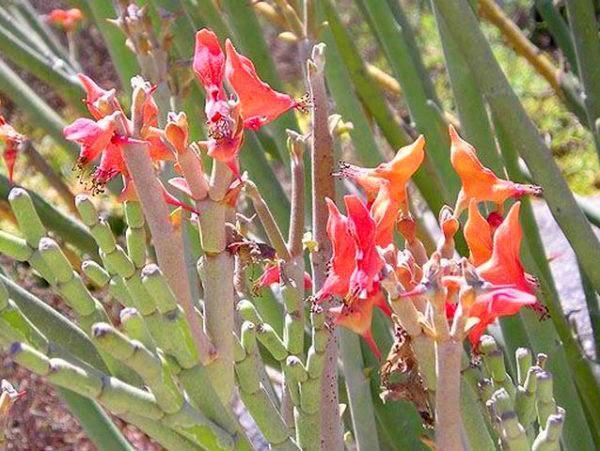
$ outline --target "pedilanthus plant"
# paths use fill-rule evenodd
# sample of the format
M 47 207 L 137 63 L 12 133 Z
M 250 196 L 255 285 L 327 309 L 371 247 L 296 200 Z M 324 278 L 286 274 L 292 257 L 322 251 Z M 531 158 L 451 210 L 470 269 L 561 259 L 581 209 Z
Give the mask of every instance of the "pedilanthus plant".
M 77 210 L 97 243 L 99 260 L 84 260 L 80 270 L 94 285 L 105 288 L 122 309 L 116 322 L 43 225 L 26 190 L 14 189 L 9 200 L 24 238 L 0 232 L 0 252 L 30 264 L 74 311 L 83 342 L 97 351 L 102 366 L 91 363 L 53 343 L 5 294 L 0 341 L 20 365 L 47 377 L 50 382 L 91 399 L 158 440 L 166 449 L 248 449 L 252 447 L 231 406 L 239 397 L 272 449 L 316 449 L 342 446 L 342 422 L 338 414 L 336 325 L 360 334 L 378 360 L 383 355 L 370 326 L 376 307 L 398 324 L 401 339 L 387 357 L 384 368 L 410 375 L 419 384 L 389 386 L 391 392 L 417 388 L 425 392 L 419 408 L 431 412 L 437 449 L 463 449 L 462 425 L 480 411 L 461 396 L 461 375 L 467 368 L 463 342 L 468 337 L 474 354 L 481 354 L 493 392 L 481 400 L 491 406 L 489 437 L 509 449 L 556 449 L 564 414 L 552 399 L 552 379 L 543 369 L 532 371 L 525 352 L 520 352 L 518 386 L 512 384 L 498 360 L 498 352 L 483 333 L 498 317 L 515 314 L 524 306 L 545 313 L 537 300 L 535 279 L 525 272 L 518 255 L 521 239 L 518 202 L 504 214 L 507 200 L 542 193 L 538 187 L 502 180 L 479 162 L 475 150 L 450 126 L 451 162 L 463 185 L 454 208 L 445 207 L 438 213 L 442 239 L 429 256 L 417 233 L 409 205 L 408 184 L 425 159 L 425 137 L 420 137 L 374 169 L 343 163 L 336 175 L 352 180 L 364 193 L 344 196 L 345 216 L 336 205 L 332 171 L 334 143 L 330 128 L 324 72 L 325 45 L 316 45 L 306 68 L 312 100 L 311 126 L 307 134 L 289 133 L 292 185 L 290 231 L 287 241 L 256 184 L 244 173 L 238 159 L 246 136 L 290 110 L 309 108 L 307 102 L 274 90 L 260 79 L 253 64 L 227 40 L 224 51 L 211 29 L 198 31 L 192 67 L 206 95 L 207 141 L 190 142 L 186 113 L 167 111 L 153 99 L 157 88 L 140 77 L 132 79 L 131 111 L 128 115 L 112 90 L 105 90 L 85 75 L 78 76 L 86 91 L 86 105 L 93 119 L 79 118 L 64 129 L 65 137 L 82 147 L 78 163 L 83 170 L 100 160 L 91 177 L 91 191 L 98 195 L 109 180 L 121 176 L 125 185 L 121 194 L 127 226 L 125 249 L 99 214 L 89 196 L 77 197 Z M 252 292 L 242 286 L 250 267 L 246 262 L 267 262 L 256 288 L 278 283 L 285 319 L 282 335 L 260 315 Z M 189 210 L 199 234 L 202 254 L 198 262 L 203 298 L 194 300 L 185 264 L 180 209 Z M 316 240 L 309 246 L 314 284 L 304 265 L 304 146 L 309 142 L 312 155 L 312 227 Z M 239 215 L 242 198 L 250 202 L 269 242 L 259 242 L 257 226 L 248 231 Z M 454 239 L 459 230 L 461 213 L 468 209 L 464 233 L 470 252 L 469 258 L 456 256 Z M 268 388 L 271 382 L 262 366 L 270 357 L 283 380 L 281 398 Z M 159 177 L 166 162 L 179 173 L 168 184 L 186 197 L 183 201 L 169 193 Z M 495 209 L 484 218 L 479 204 L 489 202 Z M 203 153 L 213 161 L 210 174 L 203 169 Z M 388 402 L 407 395 L 393 392 Z M 403 239 L 403 246 L 397 245 L 396 230 Z M 533 428 L 536 411 L 539 435 Z

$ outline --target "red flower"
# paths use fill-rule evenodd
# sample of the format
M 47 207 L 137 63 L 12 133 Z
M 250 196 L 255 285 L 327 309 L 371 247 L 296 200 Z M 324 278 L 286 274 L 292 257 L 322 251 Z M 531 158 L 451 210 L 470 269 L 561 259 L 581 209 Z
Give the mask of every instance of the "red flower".
M 256 70 L 251 60 L 239 54 L 231 42 L 227 39 L 226 44 L 227 61 L 225 73 L 228 80 L 240 102 L 241 112 L 245 127 L 255 130 L 272 121 L 282 114 L 298 105 L 296 101 L 289 95 L 275 91 L 258 77 Z
M 369 211 L 360 198 L 354 195 L 346 195 L 344 200 L 348 217 L 348 229 L 356 244 L 356 253 L 354 258 L 356 266 L 350 278 L 350 292 L 357 295 L 361 298 L 365 298 L 371 295 L 378 287 L 379 275 L 385 263 L 379 253 L 375 242 L 376 230 L 376 225 Z
M 254 283 L 253 288 L 256 291 L 271 285 L 281 283 L 281 278 L 280 265 L 276 264 L 272 264 L 267 266 L 262 274 L 258 280 Z M 309 274 L 305 272 L 304 275 L 304 290 L 308 291 L 312 290 L 312 280 Z
M 11 125 L 7 123 L 3 116 L 0 115 L 0 139 L 4 144 L 3 159 L 5 163 L 7 170 L 9 181 L 13 181 L 14 168 L 20 145 L 26 140 L 25 136 L 17 132 Z
M 116 117 L 117 113 L 113 113 L 112 115 L 104 117 L 96 121 L 85 118 L 76 119 L 73 123 L 65 127 L 63 131 L 64 136 L 67 140 L 75 142 L 80 145 L 81 149 L 78 161 L 78 164 L 82 166 L 98 158 L 111 142 L 115 136 L 116 126 Z
M 363 337 L 366 342 L 377 359 L 381 359 L 381 354 L 373 337 L 371 329 L 372 317 L 376 299 L 373 295 L 365 299 L 354 299 L 340 306 L 331 308 L 330 311 L 334 316 L 334 323 L 347 328 L 357 334 Z
M 218 41 L 217 37 L 211 30 L 203 29 L 196 33 L 196 44 L 193 65 L 193 69 L 195 73 L 208 95 L 210 101 L 225 100 L 225 94 L 223 88 L 223 84 L 225 65 L 225 56 Z
M 473 305 L 468 308 L 466 313 L 469 318 L 475 318 L 480 321 L 469 331 L 469 338 L 474 349 L 478 347 L 479 340 L 485 329 L 499 317 L 514 315 L 524 306 L 533 306 L 537 303 L 537 299 L 533 294 L 525 292 L 515 287 L 505 287 L 493 287 L 478 295 Z
M 77 164 L 81 169 L 100 157 L 99 166 L 93 171 L 91 188 L 93 192 L 100 192 L 105 184 L 120 173 L 127 175 L 122 153 L 123 146 L 133 142 L 143 142 L 148 144 L 148 151 L 153 161 L 174 160 L 174 155 L 163 140 L 164 132 L 156 128 L 158 124 L 158 108 L 152 96 L 155 88 L 138 76 L 131 80 L 135 87 L 140 86 L 145 90 L 146 96 L 141 107 L 142 124 L 140 132 L 140 140 L 129 138 L 130 123 L 126 118 L 113 90 L 105 90 L 99 86 L 91 79 L 83 74 L 79 74 L 79 78 L 84 86 L 86 93 L 86 106 L 95 120 L 84 118 L 76 119 L 73 123 L 63 129 L 63 133 L 66 139 L 78 143 L 81 149 Z
M 46 17 L 48 22 L 54 25 L 62 27 L 66 31 L 74 31 L 77 27 L 79 23 L 83 18 L 83 15 L 80 9 L 73 8 L 68 10 L 56 9 L 52 10 Z
M 350 284 L 350 278 L 355 269 L 356 243 L 348 228 L 348 218 L 341 214 L 334 202 L 330 199 L 326 198 L 329 214 L 327 225 L 327 234 L 332 246 L 332 257 L 330 263 L 330 267 L 324 284 L 316 295 L 317 301 L 321 301 L 327 298 L 334 296 L 344 297 L 348 293 Z
M 495 232 L 493 240 L 493 247 L 491 258 L 486 262 L 478 267 L 478 272 L 482 278 L 495 285 L 512 285 L 519 289 L 528 293 L 534 293 L 537 287 L 533 280 L 533 276 L 526 274 L 520 259 L 520 247 L 522 239 L 522 231 L 519 220 L 520 204 L 518 201 L 510 209 L 505 219 Z
M 270 122 L 289 109 L 299 106 L 289 95 L 277 92 L 260 80 L 252 63 L 249 59 L 237 53 L 230 41 L 226 42 L 226 57 L 223 52 L 217 37 L 211 30 L 203 29 L 197 32 L 193 68 L 207 95 L 205 109 L 209 139 L 207 147 L 209 156 L 228 165 L 235 176 L 239 178 L 238 154 L 243 144 L 243 129 L 248 128 L 255 130 Z M 225 75 L 238 100 L 227 100 L 223 85 Z
M 463 209 L 467 207 L 471 198 L 479 202 L 487 201 L 496 203 L 501 209 L 504 202 L 510 198 L 518 198 L 524 195 L 541 195 L 541 188 L 533 185 L 523 185 L 499 178 L 489 169 L 483 166 L 477 157 L 475 148 L 460 138 L 454 127 L 450 125 L 449 130 L 452 143 L 451 150 L 451 162 L 462 183 L 462 189 L 457 203 L 456 214 L 460 214 Z

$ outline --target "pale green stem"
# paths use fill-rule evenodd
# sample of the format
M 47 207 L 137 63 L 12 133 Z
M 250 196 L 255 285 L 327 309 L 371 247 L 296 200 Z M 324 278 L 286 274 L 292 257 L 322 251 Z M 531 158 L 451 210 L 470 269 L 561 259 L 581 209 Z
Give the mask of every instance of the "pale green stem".
M 198 217 L 202 249 L 204 254 L 198 262 L 198 270 L 204 291 L 204 306 L 205 328 L 215 345 L 217 353 L 216 359 L 206 368 L 215 389 L 224 404 L 229 406 L 234 388 L 233 341 L 234 319 L 234 258 L 227 250 L 228 239 L 226 225 L 227 207 L 224 198 L 232 179 L 231 171 L 222 162 L 214 161 L 208 198 L 196 204 L 204 212 Z
M 242 400 L 265 438 L 271 446 L 280 446 L 286 443 L 292 445 L 290 430 L 274 405 L 261 382 L 261 377 L 257 369 L 256 352 L 257 347 L 256 338 L 256 326 L 249 322 L 244 322 L 241 331 L 241 342 L 236 342 L 236 349 L 235 364 L 238 383 Z
M 213 347 L 208 337 L 201 327 L 191 297 L 182 243 L 178 231 L 174 229 L 170 221 L 170 215 L 168 207 L 164 200 L 161 187 L 156 177 L 146 144 L 128 144 L 123 152 L 125 162 L 136 186 L 142 208 L 151 232 L 158 262 L 185 313 L 198 348 L 201 362 L 206 363 L 212 361 Z

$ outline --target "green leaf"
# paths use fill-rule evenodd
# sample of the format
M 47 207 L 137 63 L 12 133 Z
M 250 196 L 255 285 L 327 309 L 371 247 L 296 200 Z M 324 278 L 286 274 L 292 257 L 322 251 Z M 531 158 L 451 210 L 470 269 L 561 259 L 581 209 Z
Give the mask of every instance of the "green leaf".
M 84 397 L 65 388 L 56 387 L 59 394 L 71 412 L 77 419 L 87 435 L 100 451 L 133 451 L 134 449 L 125 438 L 109 417 L 95 401 Z
M 30 120 L 46 130 L 51 135 L 54 140 L 68 151 L 70 156 L 74 158 L 78 153 L 78 147 L 73 143 L 69 142 L 64 139 L 62 130 L 65 125 L 63 119 L 16 74 L 4 61 L 0 60 L 0 91 L 18 105 L 23 110 Z
M 596 290 L 600 292 L 600 271 L 597 271 L 597 257 L 600 253 L 600 243 L 592 230 L 583 213 L 578 206 L 552 155 L 503 74 L 466 0 L 433 0 L 455 41 L 461 50 L 483 95 L 486 99 L 498 122 L 507 132 L 507 141 L 524 160 L 531 171 L 535 182 L 542 186 L 545 197 L 552 213 L 577 255 L 585 272 Z
M 458 193 L 460 187 L 458 178 L 450 163 L 450 141 L 447 131 L 447 126 L 438 109 L 433 106 L 437 103 L 435 98 L 431 98 L 429 92 L 432 88 L 426 87 L 426 83 L 421 80 L 428 75 L 418 70 L 418 66 L 422 67 L 423 63 L 415 63 L 414 59 L 418 54 L 418 49 L 411 49 L 404 36 L 411 33 L 408 28 L 401 29 L 395 21 L 392 13 L 386 2 L 378 0 L 355 0 L 358 4 L 362 6 L 369 19 L 382 50 L 401 85 L 404 96 L 412 119 L 415 123 L 418 131 L 426 136 L 427 144 L 427 152 L 441 177 L 447 198 L 454 199 Z M 410 41 L 414 44 L 414 39 Z
M 122 90 L 126 93 L 131 93 L 130 79 L 138 73 L 139 69 L 136 58 L 131 51 L 125 44 L 125 38 L 121 30 L 107 20 L 110 19 L 115 19 L 117 15 L 114 6 L 110 0 L 75 0 L 77 4 L 88 13 L 88 17 L 93 18 L 94 23 L 99 30 L 104 40 L 112 62 L 120 78 Z
M 600 40 L 598 36 L 598 27 L 594 2 L 590 0 L 570 0 L 566 4 L 576 55 L 578 71 L 584 90 L 583 97 L 588 119 L 589 127 L 594 136 L 597 151 L 600 159 Z

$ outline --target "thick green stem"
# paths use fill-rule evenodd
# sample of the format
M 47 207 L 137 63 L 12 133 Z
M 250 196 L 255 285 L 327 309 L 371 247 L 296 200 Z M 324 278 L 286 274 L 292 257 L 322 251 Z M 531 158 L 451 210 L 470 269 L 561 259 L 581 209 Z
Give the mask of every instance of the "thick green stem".
M 215 345 L 217 353 L 216 359 L 206 369 L 222 402 L 226 405 L 230 403 L 234 387 L 233 335 L 234 325 L 234 257 L 227 251 L 228 237 L 226 219 L 229 207 L 224 199 L 232 179 L 231 172 L 222 162 L 214 161 L 208 198 L 196 204 L 204 211 L 199 217 L 199 225 L 202 249 L 204 254 L 198 262 L 198 270 L 204 291 L 204 306 L 205 328 Z
M 291 441 L 290 430 L 281 416 L 262 385 L 255 353 L 257 347 L 255 325 L 246 321 L 242 326 L 241 337 L 241 343 L 236 343 L 236 372 L 242 400 L 260 429 L 264 436 L 271 446 L 280 446 Z
M 137 192 L 149 227 L 151 232 L 158 262 L 185 313 L 196 342 L 201 361 L 206 364 L 212 360 L 213 349 L 209 339 L 202 329 L 196 313 L 190 291 L 182 243 L 178 231 L 174 229 L 169 219 L 170 215 L 168 207 L 164 200 L 161 187 L 156 177 L 146 144 L 129 144 L 123 151 L 124 159 L 135 184 L 138 188 Z

